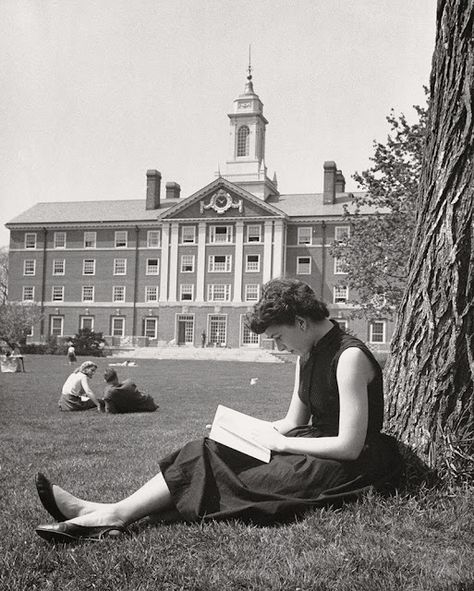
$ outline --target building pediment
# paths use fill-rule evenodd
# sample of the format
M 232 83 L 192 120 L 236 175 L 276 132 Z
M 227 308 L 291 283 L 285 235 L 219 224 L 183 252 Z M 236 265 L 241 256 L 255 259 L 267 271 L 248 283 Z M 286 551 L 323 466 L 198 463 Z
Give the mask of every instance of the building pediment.
M 182 199 L 159 216 L 159 220 L 194 219 L 228 219 L 251 218 L 287 218 L 286 214 L 276 207 L 265 202 L 238 186 L 224 178 L 220 177 L 192 195 Z

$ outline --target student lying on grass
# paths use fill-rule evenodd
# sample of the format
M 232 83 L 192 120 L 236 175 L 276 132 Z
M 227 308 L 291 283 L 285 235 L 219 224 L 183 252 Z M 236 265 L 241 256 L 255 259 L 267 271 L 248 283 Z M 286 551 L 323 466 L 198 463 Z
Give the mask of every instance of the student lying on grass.
M 104 379 L 107 385 L 104 390 L 104 394 L 105 412 L 115 414 L 119 413 L 140 412 L 154 412 L 158 407 L 151 396 L 140 392 L 136 384 L 129 379 L 126 379 L 122 382 L 119 381 L 117 373 L 113 368 L 107 368 L 104 373 Z
M 191 521 L 237 518 L 258 523 L 277 522 L 295 517 L 310 508 L 354 498 L 360 491 L 370 486 L 387 488 L 396 484 L 401 466 L 396 441 L 381 432 L 383 413 L 382 372 L 373 355 L 360 340 L 342 331 L 336 322 L 330 320 L 326 305 L 317 299 L 313 290 L 304 282 L 276 278 L 265 284 L 261 298 L 247 318 L 250 329 L 258 334 L 264 333 L 273 339 L 279 351 L 287 350 L 299 356 L 298 379 L 286 416 L 255 435 L 257 442 L 273 451 L 268 464 L 206 438 L 190 442 L 158 462 L 160 472 L 129 497 L 114 503 L 100 503 L 79 499 L 38 474 L 37 487 L 43 506 L 61 523 L 37 526 L 36 534 L 49 541 L 69 542 L 82 539 L 97 540 L 126 531 L 128 525 L 147 516 L 174 512 L 176 519 Z

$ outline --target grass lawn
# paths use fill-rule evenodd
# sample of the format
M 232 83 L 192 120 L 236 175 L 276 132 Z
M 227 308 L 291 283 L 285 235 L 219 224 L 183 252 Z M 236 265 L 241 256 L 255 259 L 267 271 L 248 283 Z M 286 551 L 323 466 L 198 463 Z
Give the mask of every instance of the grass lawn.
M 154 591 L 187 590 L 216 591 L 246 590 L 325 591 L 413 591 L 474 591 L 474 491 L 466 488 L 448 492 L 423 491 L 415 495 L 401 494 L 386 500 L 372 494 L 340 510 L 318 509 L 292 525 L 259 527 L 236 523 L 154 525 L 145 520 L 133 527 L 133 535 L 118 540 L 57 547 L 42 541 L 34 532 L 35 525 L 52 521 L 37 499 L 34 483 L 35 472 L 42 471 L 70 491 L 93 500 L 115 500 L 134 491 L 157 471 L 158 459 L 189 439 L 203 436 L 219 402 L 261 418 L 276 419 L 286 413 L 294 365 L 191 361 L 139 360 L 136 368 L 118 368 L 119 377 L 131 377 L 161 405 L 157 413 L 106 415 L 91 411 L 80 413 L 60 413 L 57 409 L 58 390 L 71 370 L 63 357 L 30 356 L 25 359 L 27 374 L 0 374 L 0 589 L 7 591 L 45 590 Z M 102 374 L 109 360 L 98 359 L 99 371 L 93 381 L 97 391 L 102 391 Z M 248 385 L 252 377 L 260 378 L 255 386 Z

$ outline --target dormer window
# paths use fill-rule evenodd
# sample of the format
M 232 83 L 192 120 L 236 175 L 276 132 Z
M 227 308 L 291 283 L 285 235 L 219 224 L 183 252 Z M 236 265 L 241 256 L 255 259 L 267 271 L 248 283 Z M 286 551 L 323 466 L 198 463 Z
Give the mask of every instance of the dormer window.
M 244 125 L 239 128 L 237 136 L 237 157 L 243 157 L 249 155 L 249 130 L 248 126 Z

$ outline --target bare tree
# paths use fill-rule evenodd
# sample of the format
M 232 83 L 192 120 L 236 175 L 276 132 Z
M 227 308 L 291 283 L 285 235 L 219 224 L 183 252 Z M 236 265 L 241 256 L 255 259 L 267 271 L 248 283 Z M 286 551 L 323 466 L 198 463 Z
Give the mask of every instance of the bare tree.
M 9 255 L 7 246 L 0 248 L 0 304 L 2 304 L 7 300 L 8 292 L 8 265 Z
M 473 33 L 473 0 L 439 0 L 437 10 L 437 30 L 430 85 L 431 102 L 428 116 L 426 149 L 422 169 L 415 235 L 410 257 L 408 285 L 400 308 L 390 358 L 386 369 L 389 419 L 392 429 L 432 467 L 442 468 L 459 458 L 472 456 L 474 437 L 474 245 L 473 222 L 474 211 L 473 166 L 474 147 L 473 128 L 474 66 Z

